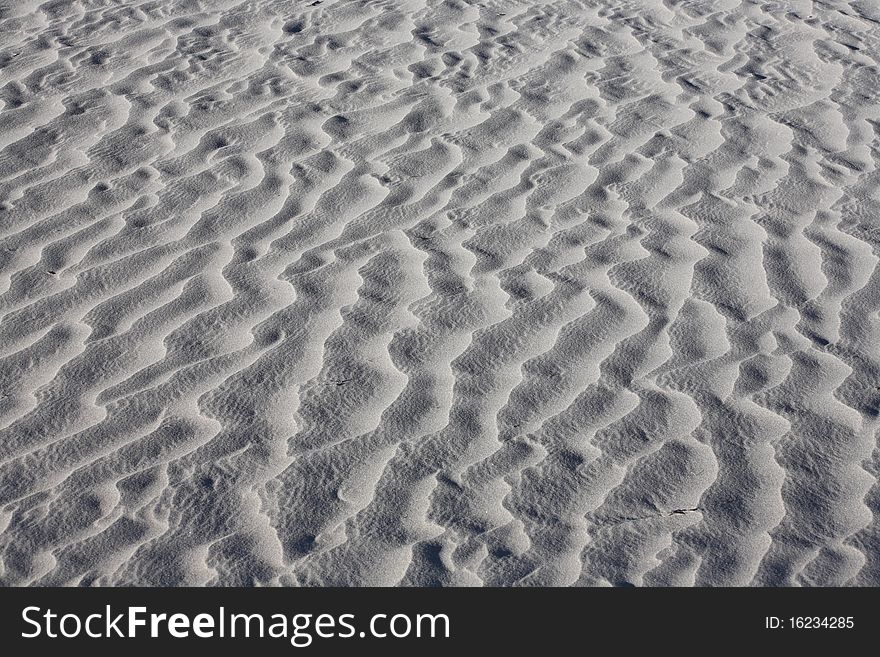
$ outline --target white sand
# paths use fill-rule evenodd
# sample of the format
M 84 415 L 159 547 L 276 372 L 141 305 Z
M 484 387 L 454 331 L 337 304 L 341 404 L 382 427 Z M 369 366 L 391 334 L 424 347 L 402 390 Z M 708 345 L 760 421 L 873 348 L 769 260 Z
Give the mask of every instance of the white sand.
M 880 5 L 872 0 L 559 0 L 554 2 L 471 0 L 156 0 L 6 0 L 0 11 L 0 584 L 286 585 L 795 585 L 880 584 L 880 451 L 876 448 L 880 402 Z

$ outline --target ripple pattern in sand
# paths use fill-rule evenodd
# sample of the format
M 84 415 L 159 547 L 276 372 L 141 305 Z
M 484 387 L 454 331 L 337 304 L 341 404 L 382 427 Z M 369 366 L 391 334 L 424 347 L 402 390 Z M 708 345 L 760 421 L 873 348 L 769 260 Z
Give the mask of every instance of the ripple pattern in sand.
M 551 0 L 190 0 L 24 0 L 0 5 L 0 579 L 4 585 L 880 585 L 880 348 L 880 9 L 866 0 Z

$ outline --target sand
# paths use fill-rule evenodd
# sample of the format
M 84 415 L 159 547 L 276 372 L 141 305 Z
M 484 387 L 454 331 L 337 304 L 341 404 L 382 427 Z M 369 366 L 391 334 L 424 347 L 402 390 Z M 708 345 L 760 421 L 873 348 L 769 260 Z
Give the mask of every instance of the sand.
M 0 8 L 0 584 L 73 585 L 736 586 L 880 584 L 880 346 L 880 5 L 870 0 L 559 0 L 551 2 L 502 0 L 152 0 L 5 0 Z

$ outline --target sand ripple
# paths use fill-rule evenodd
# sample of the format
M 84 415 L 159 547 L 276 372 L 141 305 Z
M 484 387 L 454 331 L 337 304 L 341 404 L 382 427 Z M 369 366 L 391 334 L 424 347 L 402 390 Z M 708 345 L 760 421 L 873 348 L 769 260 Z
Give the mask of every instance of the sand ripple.
M 0 5 L 0 581 L 7 585 L 880 585 L 880 349 L 880 12 L 873 2 L 716 0 L 394 0 L 19 1 Z

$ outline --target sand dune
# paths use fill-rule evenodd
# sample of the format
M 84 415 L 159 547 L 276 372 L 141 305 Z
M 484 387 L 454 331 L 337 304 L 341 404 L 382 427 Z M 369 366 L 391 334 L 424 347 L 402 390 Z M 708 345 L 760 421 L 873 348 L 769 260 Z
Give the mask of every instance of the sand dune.
M 9 0 L 0 3 L 0 579 L 4 585 L 880 585 L 880 347 L 880 7 L 870 0 L 654 0 L 157 0 Z

